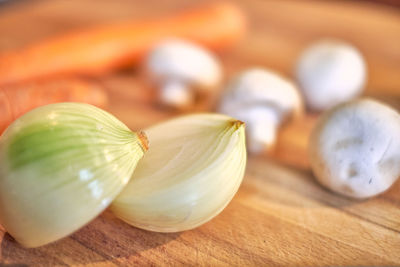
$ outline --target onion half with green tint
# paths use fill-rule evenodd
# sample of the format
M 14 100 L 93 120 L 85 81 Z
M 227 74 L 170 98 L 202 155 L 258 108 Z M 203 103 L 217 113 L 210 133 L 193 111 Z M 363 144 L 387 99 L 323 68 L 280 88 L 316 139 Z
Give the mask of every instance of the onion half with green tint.
M 131 180 L 121 193 L 114 201 L 111 206 L 111 210 L 121 219 L 134 226 L 148 230 L 160 232 L 176 232 L 194 228 L 210 220 L 218 214 L 226 207 L 237 191 L 243 178 L 246 162 L 246 154 L 244 124 L 241 122 L 224 115 L 212 114 L 201 114 L 197 115 L 190 115 L 175 119 L 156 125 L 146 130 L 151 146 L 149 150 L 137 166 Z
M 3 134 L 0 139 L 0 222 L 15 239 L 26 247 L 36 247 L 52 242 L 68 235 L 89 222 L 107 207 L 128 182 L 137 163 L 147 149 L 147 142 L 144 135 L 132 132 L 121 122 L 109 113 L 90 105 L 75 103 L 60 103 L 37 108 L 16 120 Z

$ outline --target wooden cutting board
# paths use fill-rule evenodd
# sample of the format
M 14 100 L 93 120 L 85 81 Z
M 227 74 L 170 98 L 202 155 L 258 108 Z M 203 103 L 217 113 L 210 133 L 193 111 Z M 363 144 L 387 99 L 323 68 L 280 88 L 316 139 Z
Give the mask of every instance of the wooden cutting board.
M 66 266 L 131 266 L 135 265 L 180 266 L 196 265 L 219 266 L 264 266 L 281 265 L 285 266 L 360 265 L 400 265 L 400 183 L 396 183 L 391 189 L 381 196 L 363 201 L 355 201 L 333 194 L 316 183 L 309 169 L 305 149 L 309 132 L 315 121 L 316 115 L 307 115 L 304 119 L 288 125 L 282 130 L 274 158 L 261 157 L 249 157 L 246 175 L 238 193 L 230 204 L 219 216 L 199 228 L 181 233 L 165 234 L 149 232 L 132 227 L 117 219 L 108 211 L 71 236 L 55 243 L 37 249 L 25 249 L 18 244 L 0 227 L 0 266 Z M 342 38 L 355 44 L 363 51 L 368 63 L 369 78 L 366 94 L 389 100 L 394 105 L 399 105 L 400 85 L 400 11 L 392 6 L 375 4 L 371 2 L 319 1 L 267 1 L 252 0 L 238 3 L 248 15 L 250 22 L 250 30 L 246 39 L 234 49 L 221 55 L 229 78 L 237 71 L 255 65 L 272 68 L 290 77 L 296 58 L 301 50 L 314 39 L 327 36 Z M 77 28 L 133 17 L 139 18 L 158 15 L 199 3 L 192 1 L 115 1 L 97 0 L 69 1 L 65 0 L 37 1 L 0 4 L 0 51 L 13 49 L 42 38 Z M 127 70 L 97 79 L 107 89 L 111 101 L 109 110 L 133 129 L 140 129 L 177 114 L 157 106 L 151 92 L 144 87 L 136 71 Z M 195 111 L 210 110 L 219 96 L 217 91 L 208 104 L 199 107 Z

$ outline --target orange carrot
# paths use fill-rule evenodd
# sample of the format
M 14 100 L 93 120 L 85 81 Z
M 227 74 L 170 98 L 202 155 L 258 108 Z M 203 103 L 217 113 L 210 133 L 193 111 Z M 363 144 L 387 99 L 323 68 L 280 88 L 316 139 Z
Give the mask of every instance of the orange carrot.
M 18 51 L 13 51 L 0 57 L 0 84 L 8 84 L 26 80 L 68 74 L 100 75 L 115 69 L 137 63 L 156 42 L 164 38 L 173 37 L 185 38 L 201 44 L 211 49 L 220 49 L 228 47 L 237 41 L 243 34 L 245 27 L 244 19 L 238 7 L 225 3 L 218 3 L 200 9 L 192 10 L 187 10 L 179 14 L 164 18 L 145 21 L 129 21 L 68 34 L 34 44 Z
M 75 79 L 65 80 L 44 81 L 21 85 L 4 87 L 0 89 L 0 135 L 8 126 L 8 125 L 18 117 L 34 108 L 48 104 L 62 102 L 82 102 L 92 104 L 104 108 L 107 104 L 107 96 L 104 90 L 95 84 L 87 81 Z

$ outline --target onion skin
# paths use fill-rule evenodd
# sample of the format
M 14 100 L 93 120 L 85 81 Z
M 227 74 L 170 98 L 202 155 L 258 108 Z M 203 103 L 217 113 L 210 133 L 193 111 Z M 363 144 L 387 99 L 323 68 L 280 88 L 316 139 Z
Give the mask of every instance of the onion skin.
M 55 241 L 68 235 L 82 227 L 105 209 L 128 182 L 137 163 L 147 149 L 147 144 L 144 134 L 131 132 L 124 124 L 107 112 L 88 104 L 70 103 L 61 103 L 40 107 L 22 116 L 9 126 L 0 139 L 0 222 L 15 239 L 25 247 L 36 247 Z

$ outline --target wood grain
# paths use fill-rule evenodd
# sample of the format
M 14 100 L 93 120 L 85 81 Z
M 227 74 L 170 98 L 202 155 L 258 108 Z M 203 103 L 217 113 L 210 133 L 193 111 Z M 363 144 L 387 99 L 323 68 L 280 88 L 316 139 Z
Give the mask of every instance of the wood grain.
M 71 236 L 55 243 L 37 249 L 23 249 L 0 226 L 0 265 L 57 266 L 307 266 L 348 265 L 400 265 L 400 182 L 381 196 L 363 201 L 354 201 L 334 194 L 317 184 L 308 167 L 306 150 L 308 135 L 318 115 L 308 115 L 303 119 L 285 126 L 280 134 L 276 152 L 273 157 L 250 157 L 245 178 L 240 190 L 228 207 L 212 221 L 196 229 L 180 233 L 166 234 L 148 232 L 130 226 L 117 219 L 108 211 Z M 249 14 L 250 30 L 246 39 L 235 48 L 220 55 L 226 70 L 227 80 L 237 72 L 247 67 L 257 65 L 272 68 L 290 77 L 297 57 L 303 48 L 315 39 L 328 36 L 348 40 L 359 47 L 367 59 L 369 74 L 366 95 L 379 97 L 395 106 L 400 106 L 400 11 L 391 6 L 359 1 L 268 1 L 250 0 L 237 3 Z M 49 0 L 45 1 L 18 1 L 14 4 L 2 5 L 0 11 L 0 52 L 20 47 L 36 40 L 82 27 L 91 26 L 134 17 L 139 18 L 155 16 L 198 4 L 198 1 L 108 1 L 104 0 L 90 1 Z M 155 100 L 156 92 L 143 83 L 138 67 L 136 72 L 130 69 L 100 78 L 97 82 L 105 87 L 110 97 L 109 110 L 133 129 L 140 129 L 178 114 L 158 106 Z M 196 107 L 194 111 L 212 110 L 218 100 L 220 90 L 212 96 L 210 101 Z

